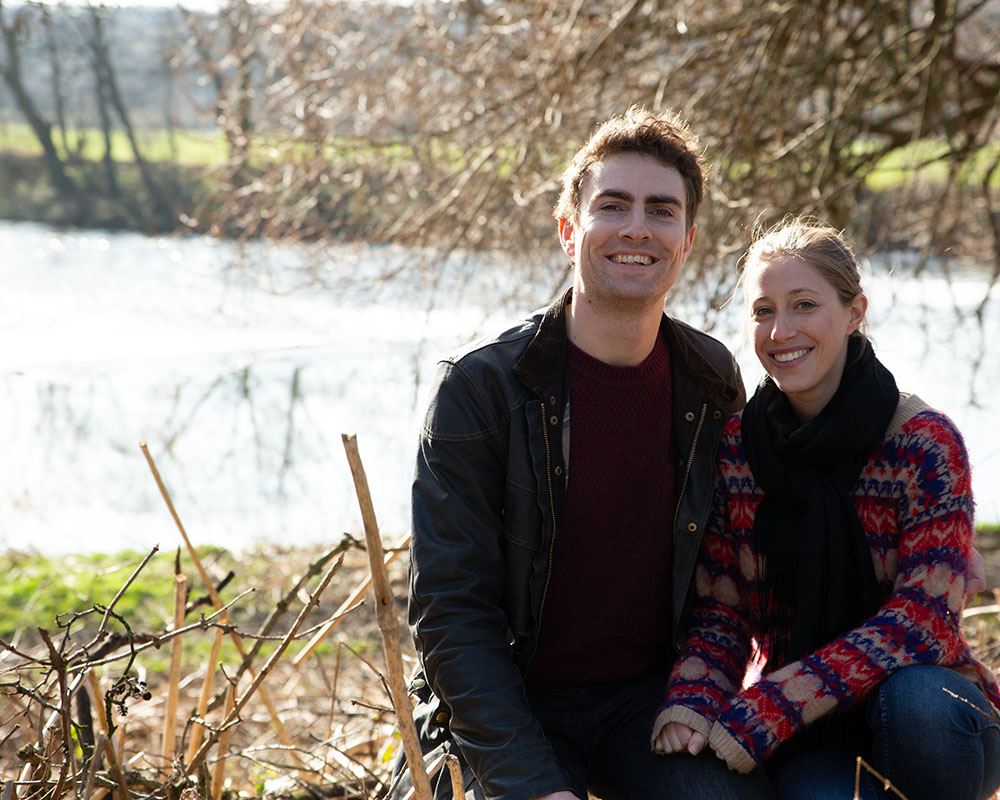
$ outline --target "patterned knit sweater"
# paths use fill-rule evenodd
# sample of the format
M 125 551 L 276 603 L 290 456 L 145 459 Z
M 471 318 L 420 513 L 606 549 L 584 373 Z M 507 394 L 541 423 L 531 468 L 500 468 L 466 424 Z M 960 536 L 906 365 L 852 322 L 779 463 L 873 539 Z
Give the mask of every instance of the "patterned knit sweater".
M 973 507 L 968 459 L 963 439 L 950 420 L 912 395 L 902 401 L 880 446 L 871 454 L 853 490 L 859 517 L 870 546 L 883 604 L 874 615 L 806 657 L 782 666 L 762 665 L 762 677 L 743 688 L 760 627 L 757 561 L 751 545 L 754 514 L 763 496 L 747 464 L 741 439 L 739 415 L 728 421 L 719 448 L 719 473 L 711 520 L 707 528 L 696 573 L 697 600 L 688 641 L 673 669 L 665 701 L 656 718 L 653 739 L 669 721 L 678 721 L 705 735 L 711 747 L 734 769 L 747 773 L 796 733 L 823 716 L 859 703 L 893 672 L 912 663 L 957 667 L 986 690 L 994 704 L 998 704 L 997 685 L 989 669 L 973 659 L 960 629 L 969 555 L 973 544 Z

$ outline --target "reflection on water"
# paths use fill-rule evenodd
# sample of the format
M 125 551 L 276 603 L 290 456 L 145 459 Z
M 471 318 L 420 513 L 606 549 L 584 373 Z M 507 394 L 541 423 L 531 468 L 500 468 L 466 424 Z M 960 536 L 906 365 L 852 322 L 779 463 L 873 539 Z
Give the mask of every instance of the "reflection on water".
M 489 287 L 463 285 L 454 305 L 428 312 L 433 286 L 402 289 L 376 281 L 394 252 L 384 248 L 345 248 L 333 254 L 350 279 L 328 288 L 309 252 L 259 246 L 247 252 L 209 239 L 158 240 L 132 234 L 56 233 L 36 225 L 0 224 L 0 338 L 0 447 L 0 547 L 39 548 L 47 551 L 171 548 L 180 541 L 137 444 L 145 439 L 192 539 L 237 548 L 261 540 L 296 543 L 337 541 L 345 530 L 357 531 L 361 523 L 341 442 L 342 432 L 357 432 L 382 530 L 392 540 L 407 530 L 409 482 L 418 427 L 436 357 L 474 335 L 483 325 L 498 325 L 477 302 Z M 251 271 L 230 268 L 237 255 L 254 263 Z
M 435 265 L 428 282 L 379 280 L 404 254 L 388 248 L 345 248 L 321 256 L 294 248 L 257 246 L 243 250 L 209 239 L 157 239 L 131 234 L 57 233 L 38 225 L 0 223 L 0 448 L 0 548 L 37 548 L 48 552 L 176 547 L 181 542 L 138 447 L 145 439 L 192 540 L 238 548 L 262 540 L 293 543 L 333 542 L 361 525 L 341 440 L 342 432 L 357 432 L 382 531 L 392 541 L 407 530 L 409 484 L 417 432 L 436 358 L 482 331 L 491 331 L 547 300 L 553 288 L 524 288 L 506 270 L 481 266 L 460 281 L 461 263 Z M 900 382 L 954 417 L 967 436 L 973 461 L 980 520 L 1000 522 L 1000 499 L 992 495 L 1000 473 L 1000 435 L 996 431 L 1000 366 L 982 343 L 1000 341 L 1000 318 L 993 307 L 983 329 L 952 314 L 950 307 L 971 308 L 983 294 L 981 281 L 890 281 L 880 275 L 870 281 L 873 332 L 881 355 Z M 738 308 L 723 311 L 717 334 L 738 346 Z M 751 353 L 738 350 L 750 383 L 760 374 Z M 496 297 L 518 296 L 519 308 L 495 308 Z M 987 354 L 973 380 L 968 362 L 979 352 Z M 677 309 L 678 315 L 698 323 L 703 314 Z

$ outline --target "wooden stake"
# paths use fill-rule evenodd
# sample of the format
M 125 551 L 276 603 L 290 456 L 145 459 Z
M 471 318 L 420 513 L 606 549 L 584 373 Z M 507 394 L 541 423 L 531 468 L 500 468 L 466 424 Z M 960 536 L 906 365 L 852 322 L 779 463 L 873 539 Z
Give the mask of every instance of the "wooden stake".
M 164 768 L 170 770 L 174 755 L 175 748 L 177 708 L 178 704 L 180 675 L 182 660 L 182 636 L 178 635 L 171 640 L 171 662 L 168 680 L 166 707 L 164 720 L 162 753 Z M 186 602 L 186 577 L 178 572 L 175 577 L 174 612 L 173 624 L 175 632 L 184 627 L 184 613 Z
M 366 476 L 355 435 L 343 433 L 342 438 L 354 481 L 363 520 L 374 587 L 377 618 L 383 640 L 388 674 L 388 685 L 403 742 L 404 752 L 411 776 L 417 800 L 432 800 L 429 778 L 425 769 L 404 677 L 399 641 L 398 621 L 389 584 L 382 545 Z

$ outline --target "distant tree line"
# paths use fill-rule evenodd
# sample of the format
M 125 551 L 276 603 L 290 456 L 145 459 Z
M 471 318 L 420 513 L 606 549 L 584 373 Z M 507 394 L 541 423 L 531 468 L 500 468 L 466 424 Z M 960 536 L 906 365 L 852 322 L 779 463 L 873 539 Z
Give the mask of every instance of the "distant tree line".
M 700 134 L 714 170 L 709 199 L 703 206 L 690 281 L 730 290 L 733 256 L 744 249 L 751 227 L 790 212 L 812 212 L 848 229 L 865 246 L 914 248 L 925 254 L 976 259 L 1000 275 L 1000 0 L 625 0 L 517 0 L 393 3 L 289 0 L 267 5 L 228 0 L 215 14 L 177 9 L 172 32 L 150 31 L 163 70 L 174 93 L 166 108 L 184 91 L 226 137 L 227 159 L 184 220 L 191 227 L 227 235 L 323 241 L 345 237 L 406 244 L 437 253 L 462 248 L 504 251 L 530 274 L 557 264 L 550 211 L 564 159 L 597 122 L 633 103 L 678 109 Z M 51 184 L 70 196 L 52 135 L 67 124 L 59 110 L 69 57 L 53 55 L 39 69 L 51 79 L 44 114 L 37 92 L 22 95 L 25 47 L 50 35 L 41 6 L 0 7 L 0 76 L 43 145 Z M 89 65 L 94 102 L 103 129 L 133 127 L 132 107 L 121 87 L 130 65 L 120 57 L 107 8 L 92 6 L 76 13 L 76 43 L 52 40 L 51 48 L 77 48 L 74 57 Z M 884 171 L 887 156 L 911 154 L 898 174 Z M 143 191 L 155 199 L 156 179 L 151 170 Z M 881 166 L 884 182 L 873 185 L 872 171 Z

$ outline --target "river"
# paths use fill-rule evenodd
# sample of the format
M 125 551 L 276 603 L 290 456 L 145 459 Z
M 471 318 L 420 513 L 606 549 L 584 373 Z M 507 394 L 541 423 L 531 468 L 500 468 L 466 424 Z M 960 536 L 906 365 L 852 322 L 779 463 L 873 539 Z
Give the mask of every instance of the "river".
M 139 448 L 145 440 L 192 542 L 238 549 L 263 542 L 297 544 L 334 543 L 346 532 L 358 535 L 362 525 L 340 434 L 356 432 L 384 539 L 392 543 L 407 531 L 410 476 L 416 439 L 437 357 L 483 332 L 492 331 L 548 300 L 554 287 L 510 285 L 510 269 L 480 262 L 469 281 L 462 258 L 437 266 L 430 282 L 383 279 L 413 255 L 392 248 L 343 246 L 320 254 L 295 246 L 237 245 L 204 237 L 168 238 L 97 231 L 59 231 L 35 224 L 0 222 L 0 447 L 0 548 L 56 553 L 177 548 L 182 542 Z M 989 305 L 981 327 L 971 313 L 983 294 L 983 279 L 972 273 L 904 279 L 893 275 L 907 255 L 880 258 L 868 279 L 871 331 L 879 354 L 904 389 L 912 389 L 956 420 L 969 445 L 980 522 L 1000 522 L 1000 358 L 1000 298 Z M 736 350 L 751 386 L 761 373 L 738 332 L 737 309 L 723 310 L 717 334 Z M 495 297 L 516 296 L 517 304 L 496 304 Z

